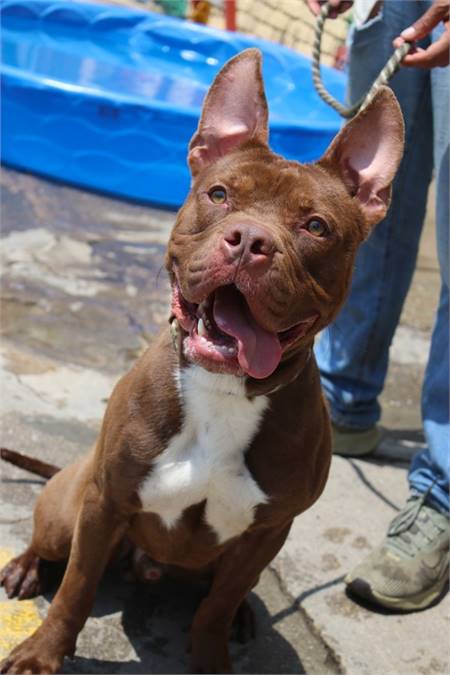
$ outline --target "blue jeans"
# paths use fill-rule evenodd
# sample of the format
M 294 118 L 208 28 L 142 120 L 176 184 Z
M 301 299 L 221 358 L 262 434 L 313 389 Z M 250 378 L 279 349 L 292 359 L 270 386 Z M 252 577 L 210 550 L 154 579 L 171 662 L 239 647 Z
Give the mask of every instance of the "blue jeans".
M 333 421 L 347 427 L 366 428 L 375 424 L 380 418 L 379 396 L 383 388 L 387 370 L 390 346 L 415 267 L 431 175 L 434 167 L 437 190 L 436 219 L 438 254 L 442 282 L 440 298 L 422 392 L 422 416 L 427 447 L 413 458 L 409 473 L 411 491 L 423 493 L 431 487 L 429 499 L 439 510 L 449 511 L 449 268 L 449 89 L 450 71 L 449 67 L 431 70 L 401 69 L 391 81 L 405 117 L 406 133 L 405 154 L 393 186 L 393 200 L 387 216 L 375 229 L 358 253 L 350 296 L 335 323 L 326 330 L 315 350 L 325 393 L 329 401 Z M 350 54 L 349 98 L 352 103 L 363 95 L 392 52 L 392 39 L 413 22 L 429 7 L 429 2 L 390 0 L 384 3 L 382 13 L 363 27 L 353 31 Z

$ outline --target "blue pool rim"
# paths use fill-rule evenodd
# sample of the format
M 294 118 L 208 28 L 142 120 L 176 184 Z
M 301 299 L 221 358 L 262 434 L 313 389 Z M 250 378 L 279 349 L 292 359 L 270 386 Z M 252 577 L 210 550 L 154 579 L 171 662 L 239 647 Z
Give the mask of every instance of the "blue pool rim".
M 0 4 L 0 16 L 3 28 L 2 97 L 2 161 L 7 165 L 82 187 L 137 201 L 178 208 L 186 198 L 190 182 L 186 161 L 187 144 L 198 123 L 202 98 L 214 76 L 226 60 L 243 49 L 254 46 L 261 49 L 264 57 L 264 73 L 270 110 L 270 139 L 272 149 L 290 159 L 306 162 L 319 158 L 340 127 L 340 118 L 320 100 L 312 89 L 309 60 L 294 51 L 273 43 L 236 33 L 230 33 L 143 11 L 136 11 L 114 6 L 42 0 L 3 0 Z M 346 78 L 332 69 L 324 69 L 324 79 L 334 95 L 343 98 Z M 165 101 L 160 90 L 156 99 L 146 95 L 142 82 L 147 86 L 155 72 L 171 94 Z M 98 81 L 77 80 L 78 73 L 83 74 L 92 62 L 99 73 Z M 116 84 L 125 73 L 134 87 L 120 89 Z M 179 87 L 193 98 L 183 103 L 176 100 Z M 165 74 L 164 52 L 173 55 Z M 285 105 L 279 91 L 288 91 L 289 105 Z M 184 53 L 194 60 L 193 65 L 184 61 Z M 65 59 L 69 65 L 65 72 Z

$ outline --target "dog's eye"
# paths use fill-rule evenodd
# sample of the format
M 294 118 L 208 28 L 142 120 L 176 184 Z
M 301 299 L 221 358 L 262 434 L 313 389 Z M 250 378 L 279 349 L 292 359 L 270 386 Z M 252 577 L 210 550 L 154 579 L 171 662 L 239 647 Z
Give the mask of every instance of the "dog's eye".
M 317 218 L 313 218 L 307 222 L 306 226 L 305 226 L 309 233 L 317 237 L 323 237 L 327 232 L 327 227 L 325 223 L 321 220 Z
M 227 194 L 225 189 L 219 186 L 215 186 L 210 190 L 208 194 L 211 201 L 215 204 L 224 204 L 227 199 Z

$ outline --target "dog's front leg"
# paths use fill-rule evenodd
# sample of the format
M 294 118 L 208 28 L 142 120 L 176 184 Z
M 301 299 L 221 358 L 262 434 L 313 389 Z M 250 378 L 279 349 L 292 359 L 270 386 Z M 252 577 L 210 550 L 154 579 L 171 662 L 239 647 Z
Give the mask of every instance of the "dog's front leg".
M 95 595 L 97 585 L 113 549 L 126 529 L 126 517 L 120 515 L 112 503 L 104 499 L 93 480 L 87 486 L 84 492 L 73 537 L 68 565 L 61 585 L 52 603 L 47 617 L 41 626 L 27 639 L 16 647 L 1 665 L 1 673 L 54 673 L 60 670 L 65 655 L 73 655 L 75 650 L 77 635 L 82 628 L 91 610 Z
M 202 602 L 195 615 L 192 627 L 191 640 L 192 645 L 190 667 L 190 673 L 228 673 L 233 671 L 229 655 L 228 644 L 233 619 L 237 610 L 247 594 L 254 586 L 260 574 L 280 550 L 288 534 L 291 523 L 278 529 L 267 529 L 246 534 L 230 545 L 217 563 L 211 588 L 209 594 Z

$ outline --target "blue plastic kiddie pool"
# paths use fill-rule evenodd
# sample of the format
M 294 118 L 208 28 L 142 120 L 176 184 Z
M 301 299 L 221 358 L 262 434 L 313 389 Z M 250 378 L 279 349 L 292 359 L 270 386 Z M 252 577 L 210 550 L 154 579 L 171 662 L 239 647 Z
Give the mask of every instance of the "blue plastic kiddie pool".
M 188 142 L 196 127 L 203 98 L 211 81 L 224 62 L 241 50 L 251 46 L 258 46 L 264 54 L 264 76 L 270 111 L 271 147 L 292 160 L 311 161 L 320 156 L 340 126 L 339 116 L 319 99 L 312 87 L 309 60 L 293 51 L 275 44 L 238 34 L 214 30 L 176 19 L 114 6 L 42 0 L 4 0 L 0 3 L 3 49 L 1 72 L 2 80 L 2 159 L 6 164 L 88 188 L 138 200 L 174 207 L 182 203 L 189 189 L 186 155 Z M 333 95 L 343 98 L 345 79 L 339 72 L 324 68 L 324 81 Z

